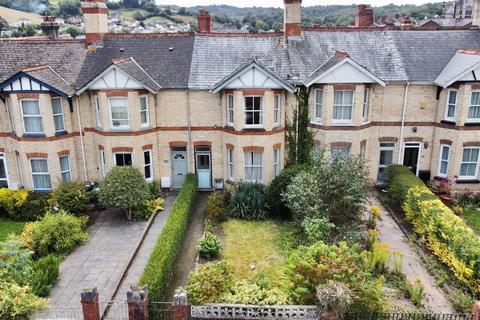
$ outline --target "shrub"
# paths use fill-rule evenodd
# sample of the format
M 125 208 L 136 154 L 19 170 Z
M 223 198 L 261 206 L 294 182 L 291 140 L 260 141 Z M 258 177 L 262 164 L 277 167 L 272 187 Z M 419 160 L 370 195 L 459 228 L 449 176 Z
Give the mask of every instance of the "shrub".
M 450 300 L 455 311 L 462 313 L 466 313 L 470 312 L 475 302 L 475 298 L 472 296 L 466 293 L 461 290 L 455 289 L 451 295 L 450 294 L 451 299 Z
M 188 174 L 179 194 L 176 199 L 172 207 L 171 212 L 157 240 L 157 242 L 150 256 L 147 264 L 140 279 L 140 285 L 148 285 L 150 295 L 152 300 L 160 302 L 163 297 L 165 288 L 168 283 L 177 254 L 181 246 L 188 225 L 188 221 L 197 195 L 197 181 L 196 176 L 192 174 Z
M 148 190 L 149 198 L 153 200 L 154 199 L 161 197 L 161 187 L 160 182 L 156 180 L 152 180 L 147 182 L 147 186 Z
M 386 178 L 389 202 L 397 207 L 401 207 L 405 200 L 405 198 L 409 189 L 415 186 L 424 186 L 424 183 L 416 176 L 412 173 L 410 169 L 404 166 L 400 165 L 394 165 L 387 168 L 386 174 Z
M 290 302 L 287 294 L 278 288 L 263 288 L 256 283 L 252 283 L 248 281 L 244 280 L 232 285 L 232 288 L 222 295 L 219 300 L 223 303 L 233 304 L 256 305 L 288 305 Z
M 387 265 L 389 257 L 388 245 L 385 243 L 381 243 L 377 241 L 372 246 L 371 251 L 364 251 L 362 254 L 364 258 L 364 264 L 367 270 L 373 273 L 381 274 L 385 272 Z
M 30 282 L 31 270 L 31 252 L 23 247 L 24 243 L 19 240 L 17 236 L 10 235 L 6 242 L 0 242 L 0 280 L 10 282 L 14 282 L 22 286 L 27 284 Z
M 370 208 L 367 222 L 367 226 L 371 229 L 375 229 L 377 221 L 380 216 L 380 208 L 376 206 Z
M 327 218 L 323 217 L 319 218 L 311 217 L 307 217 L 302 221 L 301 225 L 304 232 L 306 236 L 310 243 L 313 243 L 319 241 L 323 241 L 327 239 L 335 225 L 328 220 Z
M 230 199 L 230 195 L 228 191 L 225 190 L 221 192 L 215 192 L 209 195 L 206 206 L 206 218 L 214 223 L 220 223 L 226 220 L 228 215 L 228 207 Z
M 2 188 L 0 191 L 0 209 L 5 212 L 8 217 L 15 219 L 19 217 L 19 212 L 20 208 L 24 205 L 27 200 L 28 196 L 28 191 L 24 190 L 13 190 L 6 188 Z
M 219 256 L 223 248 L 223 246 L 220 240 L 213 234 L 209 232 L 206 232 L 203 236 L 198 242 L 198 250 L 201 256 L 209 259 L 214 258 Z
M 323 187 L 318 181 L 315 175 L 309 171 L 301 171 L 291 180 L 291 184 L 287 186 L 286 192 L 283 193 L 282 198 L 284 202 L 290 210 L 294 219 L 298 221 L 301 221 L 307 217 L 324 217 L 329 218 L 326 205 L 323 200 L 319 195 L 323 194 Z
M 132 210 L 135 208 L 140 206 L 149 196 L 147 184 L 143 176 L 138 169 L 128 166 L 124 166 L 122 167 L 114 167 L 101 182 L 100 185 L 99 199 L 101 204 L 106 207 L 112 207 L 124 210 L 128 219 L 132 220 Z
M 61 210 L 57 213 L 48 213 L 39 221 L 27 223 L 21 235 L 21 239 L 24 241 L 28 248 L 35 252 L 36 256 L 45 256 L 51 253 L 69 253 L 76 246 L 86 241 L 89 235 L 84 230 L 87 223 L 87 217 L 77 217 Z
M 242 182 L 235 186 L 235 188 L 230 205 L 230 214 L 236 218 L 250 220 L 263 220 L 267 218 L 267 214 L 265 200 L 264 186 L 258 183 Z
M 135 209 L 134 214 L 133 213 L 135 219 L 139 219 L 148 220 L 152 215 L 164 210 L 164 205 L 165 201 L 163 198 L 159 197 L 159 198 L 145 200 L 143 204 L 137 208 Z
M 89 201 L 89 196 L 84 185 L 78 182 L 63 182 L 50 194 L 49 203 L 52 208 L 56 208 L 61 209 L 70 213 L 78 215 L 86 212 Z
M 286 168 L 276 177 L 273 180 L 266 190 L 266 202 L 268 206 L 270 214 L 275 217 L 279 217 L 283 219 L 291 219 L 292 213 L 288 207 L 287 207 L 286 203 L 282 197 L 282 194 L 286 191 L 287 187 L 291 182 L 294 177 L 303 170 L 306 168 L 301 165 L 293 165 Z
M 231 266 L 221 260 L 220 262 L 211 262 L 201 265 L 196 272 L 190 272 L 188 279 L 188 283 L 186 289 L 188 294 L 189 302 L 195 305 L 218 302 L 220 296 L 225 293 L 231 288 L 233 279 Z
M 46 300 L 38 297 L 32 293 L 30 287 L 26 286 L 21 286 L 14 282 L 7 282 L 0 279 L 0 319 L 7 320 L 15 320 L 29 317 L 33 313 L 45 308 L 49 305 Z
M 50 254 L 37 260 L 33 262 L 32 267 L 32 278 L 31 285 L 33 293 L 37 295 L 42 297 L 46 297 L 49 293 L 52 286 L 55 283 L 59 276 L 59 269 L 61 258 L 58 256 Z
M 339 318 L 348 309 L 350 305 L 353 301 L 351 290 L 344 284 L 340 282 L 333 281 L 329 281 L 325 284 L 317 286 L 316 291 L 317 302 L 319 309 L 322 313 L 330 313 L 335 315 Z
M 49 205 L 48 200 L 50 196 L 49 193 L 41 192 L 29 192 L 28 195 L 27 200 L 20 208 L 19 215 L 14 218 L 24 221 L 35 221 L 43 217 L 48 209 Z
M 419 307 L 422 305 L 422 301 L 425 295 L 425 291 L 424 293 L 425 288 L 423 284 L 420 279 L 418 279 L 412 283 L 407 281 L 405 285 L 405 289 L 407 294 L 407 297 L 411 299 L 415 306 Z

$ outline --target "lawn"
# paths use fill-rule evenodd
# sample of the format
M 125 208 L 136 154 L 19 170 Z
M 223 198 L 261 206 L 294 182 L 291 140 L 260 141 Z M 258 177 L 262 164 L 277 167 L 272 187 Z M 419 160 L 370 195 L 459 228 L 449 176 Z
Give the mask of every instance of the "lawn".
M 473 229 L 479 234 L 480 234 L 480 211 L 474 209 L 466 208 L 465 207 L 463 216 L 469 226 Z
M 33 24 L 38 24 L 42 22 L 42 17 L 38 14 L 21 11 L 0 6 L 0 16 L 4 18 L 8 23 L 12 23 L 16 22 L 22 18 L 26 18 L 30 20 Z
M 235 280 L 249 279 L 253 277 L 265 277 L 274 282 L 281 279 L 284 276 L 282 270 L 285 263 L 282 247 L 282 242 L 281 235 L 285 226 L 283 224 L 273 221 L 250 221 L 231 219 L 222 225 L 224 236 L 224 242 L 223 260 L 233 266 Z
M 17 235 L 21 233 L 23 229 L 25 223 L 23 222 L 19 222 L 7 220 L 0 219 L 0 242 L 5 240 L 8 236 L 8 235 L 12 233 L 17 234 Z

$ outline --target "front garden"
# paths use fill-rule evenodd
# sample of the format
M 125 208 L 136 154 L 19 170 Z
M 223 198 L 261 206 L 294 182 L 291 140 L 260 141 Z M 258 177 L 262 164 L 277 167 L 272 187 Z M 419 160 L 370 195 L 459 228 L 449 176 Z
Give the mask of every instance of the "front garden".
M 185 289 L 192 304 L 219 303 L 233 303 L 262 305 L 279 304 L 318 305 L 325 313 L 339 314 L 346 311 L 370 311 L 377 312 L 422 310 L 423 285 L 420 281 L 408 283 L 402 272 L 402 254 L 395 252 L 390 252 L 385 244 L 380 243 L 375 228 L 379 213 L 378 208 L 366 208 L 365 204 L 370 188 L 364 163 L 356 156 L 328 159 L 321 154 L 309 165 L 287 167 L 268 187 L 253 183 L 240 182 L 231 189 L 214 193 L 208 198 L 205 234 L 198 244 L 201 265 L 190 274 Z

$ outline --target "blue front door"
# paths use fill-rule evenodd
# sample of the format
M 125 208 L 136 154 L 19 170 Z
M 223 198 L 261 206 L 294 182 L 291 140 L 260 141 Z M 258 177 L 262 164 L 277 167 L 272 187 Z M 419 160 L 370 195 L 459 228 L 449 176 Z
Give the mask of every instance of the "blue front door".
M 196 170 L 198 181 L 198 187 L 203 189 L 207 189 L 211 188 L 211 157 L 210 148 L 204 147 L 200 147 L 195 151 L 196 159 Z

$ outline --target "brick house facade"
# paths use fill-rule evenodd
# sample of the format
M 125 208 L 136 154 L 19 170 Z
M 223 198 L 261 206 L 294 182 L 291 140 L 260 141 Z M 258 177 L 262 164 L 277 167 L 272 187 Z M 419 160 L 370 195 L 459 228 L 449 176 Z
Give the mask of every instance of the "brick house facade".
M 330 28 L 324 27 L 300 28 L 300 1 L 286 1 L 287 33 L 229 34 L 211 32 L 207 25 L 194 34 L 115 35 L 106 33 L 106 9 L 103 2 L 89 0 L 82 5 L 88 27 L 86 40 L 37 39 L 21 40 L 0 40 L 0 56 L 4 62 L 0 67 L 0 185 L 12 188 L 23 187 L 42 191 L 54 188 L 63 180 L 97 181 L 115 165 L 132 165 L 140 169 L 147 179 L 161 180 L 166 187 L 179 187 L 186 172 L 197 172 L 200 187 L 213 188 L 215 180 L 230 181 L 250 180 L 269 183 L 285 165 L 285 124 L 296 108 L 296 90 L 301 86 L 310 88 L 311 128 L 315 133 L 315 146 L 322 146 L 334 154 L 342 153 L 359 154 L 366 160 L 372 181 L 381 181 L 385 167 L 394 163 L 406 164 L 424 178 L 447 177 L 456 181 L 456 188 L 479 189 L 480 143 L 480 89 L 476 75 L 480 62 L 480 35 L 478 27 L 429 29 L 373 27 L 370 8 L 360 5 L 357 26 Z M 200 18 L 208 22 L 208 12 L 203 11 Z

